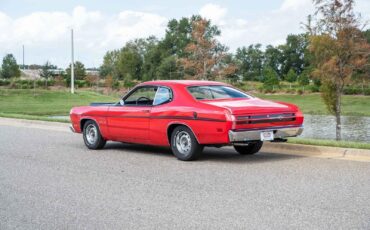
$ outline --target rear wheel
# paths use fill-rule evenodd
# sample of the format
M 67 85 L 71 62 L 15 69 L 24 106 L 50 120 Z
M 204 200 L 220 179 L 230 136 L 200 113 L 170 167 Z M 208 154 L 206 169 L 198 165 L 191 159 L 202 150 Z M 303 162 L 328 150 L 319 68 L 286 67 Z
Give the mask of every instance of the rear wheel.
M 255 154 L 261 150 L 263 143 L 262 141 L 257 141 L 259 142 L 250 143 L 247 145 L 234 145 L 234 148 L 239 154 L 244 155 L 251 155 Z
M 193 133 L 188 127 L 184 126 L 179 126 L 175 128 L 171 134 L 171 149 L 173 153 L 179 160 L 188 161 L 194 160 L 198 158 L 202 152 L 204 147 L 198 143 Z
M 85 145 L 90 149 L 101 149 L 105 146 L 106 142 L 101 135 L 99 128 L 95 121 L 89 120 L 84 124 L 83 131 L 83 137 Z

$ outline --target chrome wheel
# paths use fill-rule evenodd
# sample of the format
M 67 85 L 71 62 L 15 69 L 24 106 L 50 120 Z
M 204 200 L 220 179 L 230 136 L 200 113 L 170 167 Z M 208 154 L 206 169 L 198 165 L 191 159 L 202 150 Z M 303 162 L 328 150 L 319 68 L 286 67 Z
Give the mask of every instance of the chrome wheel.
M 176 147 L 179 152 L 184 155 L 186 155 L 190 153 L 192 145 L 191 142 L 191 138 L 189 134 L 185 131 L 181 131 L 176 134 L 175 139 Z
M 85 133 L 87 142 L 92 145 L 95 144 L 98 138 L 98 132 L 97 128 L 94 124 L 90 124 L 86 127 L 86 131 Z

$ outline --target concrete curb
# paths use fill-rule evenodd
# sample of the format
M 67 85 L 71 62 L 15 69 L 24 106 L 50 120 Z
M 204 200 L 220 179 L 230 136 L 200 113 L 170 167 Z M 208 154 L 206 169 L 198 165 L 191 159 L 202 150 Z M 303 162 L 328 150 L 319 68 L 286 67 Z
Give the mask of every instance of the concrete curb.
M 293 155 L 308 156 L 320 157 L 327 158 L 370 158 L 370 150 L 362 149 L 345 148 L 333 147 L 322 146 L 306 145 L 301 144 L 279 143 L 265 143 L 261 151 L 266 152 L 285 154 Z
M 281 143 L 275 143 L 265 142 L 261 151 L 271 153 L 292 155 L 314 157 L 343 159 L 345 158 L 358 159 L 362 159 L 370 161 L 370 150 L 346 148 L 319 146 L 297 144 Z M 56 131 L 70 132 L 68 123 L 53 122 L 34 120 L 17 119 L 11 118 L 6 118 L 0 117 L 0 125 L 22 127 L 36 128 L 40 129 Z

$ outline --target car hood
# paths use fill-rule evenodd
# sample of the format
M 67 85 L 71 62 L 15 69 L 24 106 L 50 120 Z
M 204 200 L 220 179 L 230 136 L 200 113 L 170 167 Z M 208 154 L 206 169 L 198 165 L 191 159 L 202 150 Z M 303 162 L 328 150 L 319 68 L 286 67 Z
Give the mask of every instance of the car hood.
M 237 114 L 259 113 L 268 113 L 291 112 L 296 112 L 296 107 L 292 105 L 285 103 L 281 103 L 267 100 L 263 100 L 258 98 L 250 98 L 246 99 L 242 99 L 224 100 L 217 100 L 201 101 L 207 104 L 225 108 L 229 110 L 232 114 L 239 115 Z

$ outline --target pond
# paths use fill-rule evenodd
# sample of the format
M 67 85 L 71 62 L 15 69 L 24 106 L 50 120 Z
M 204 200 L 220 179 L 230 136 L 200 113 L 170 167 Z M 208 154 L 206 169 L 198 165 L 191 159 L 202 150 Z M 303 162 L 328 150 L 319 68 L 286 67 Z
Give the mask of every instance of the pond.
M 306 113 L 304 123 L 304 131 L 300 137 L 301 138 L 326 139 L 335 139 L 336 135 L 335 120 L 335 116 L 317 115 L 307 115 Z M 370 117 L 352 116 L 342 116 L 342 139 L 348 141 L 353 141 L 370 142 Z
M 335 130 L 335 116 L 319 115 L 307 115 L 306 113 L 304 123 L 304 131 L 299 138 L 325 139 L 335 139 L 336 135 Z M 370 117 L 352 116 L 342 116 L 342 139 L 348 141 L 353 141 L 370 142 Z M 50 116 L 49 118 L 69 120 L 69 116 Z

